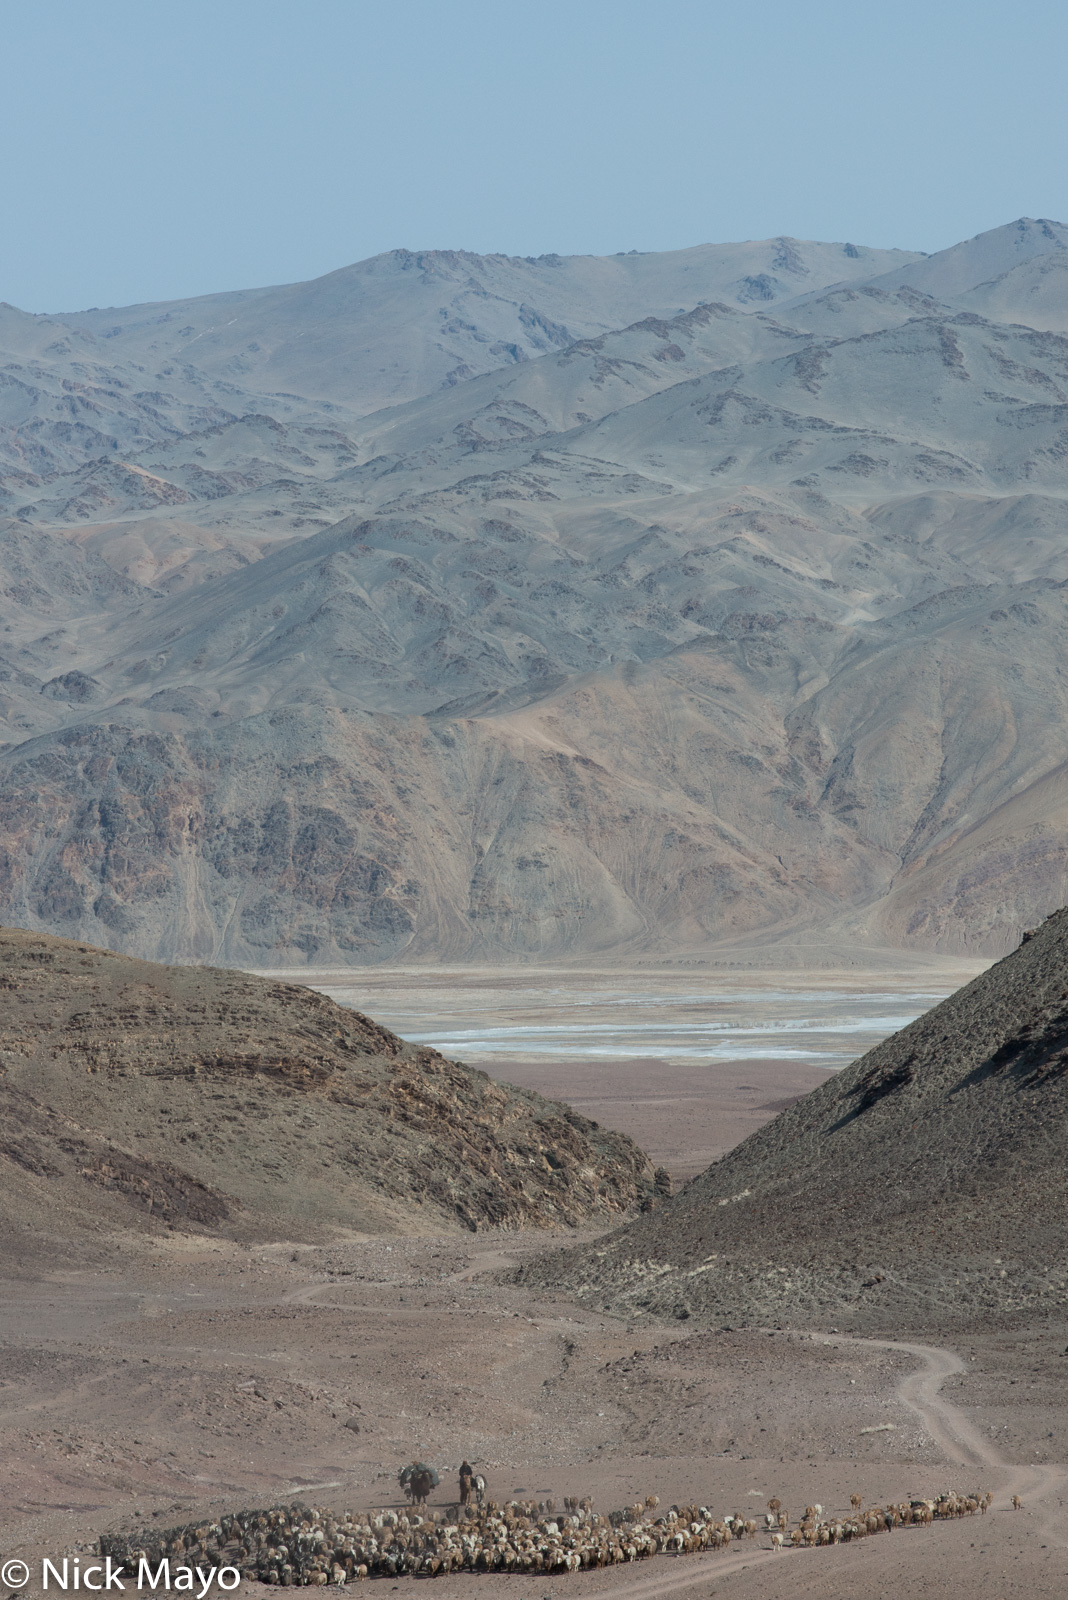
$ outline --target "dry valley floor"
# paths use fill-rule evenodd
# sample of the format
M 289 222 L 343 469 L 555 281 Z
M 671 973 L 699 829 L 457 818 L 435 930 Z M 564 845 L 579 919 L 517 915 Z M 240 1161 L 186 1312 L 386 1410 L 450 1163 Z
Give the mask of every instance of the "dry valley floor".
M 1063 1594 L 1068 1571 L 1063 1515 L 1068 1447 L 1068 1327 L 1047 1326 L 945 1343 L 933 1329 L 895 1346 L 828 1334 L 627 1323 L 557 1297 L 497 1284 L 492 1274 L 545 1242 L 512 1234 L 463 1239 L 369 1239 L 326 1247 L 242 1246 L 176 1234 L 97 1275 L 68 1273 L 5 1285 L 0 1379 L 2 1555 L 83 1554 L 101 1530 L 184 1523 L 203 1514 L 297 1498 L 341 1508 L 396 1503 L 395 1469 L 418 1454 L 439 1465 L 443 1481 L 431 1504 L 453 1496 L 456 1464 L 466 1453 L 500 1499 L 590 1494 L 603 1511 L 655 1492 L 665 1504 L 694 1500 L 747 1516 L 775 1494 L 796 1514 L 811 1500 L 845 1511 L 855 1490 L 869 1503 L 988 1485 L 996 1496 L 991 1514 L 824 1550 L 773 1554 L 765 1537 L 721 1553 L 552 1579 L 454 1577 L 438 1581 L 444 1600 L 494 1593 L 506 1582 L 518 1600 L 540 1595 L 728 1595 L 741 1600 L 858 1600 L 889 1595 L 986 1599 Z M 403 1599 L 415 1580 L 390 1586 Z

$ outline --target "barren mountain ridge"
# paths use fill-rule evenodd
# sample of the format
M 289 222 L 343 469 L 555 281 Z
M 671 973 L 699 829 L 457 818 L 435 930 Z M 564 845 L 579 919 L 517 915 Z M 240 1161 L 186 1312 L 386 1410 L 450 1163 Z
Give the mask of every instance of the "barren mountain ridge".
M 735 939 L 825 938 L 998 955 L 1068 896 L 1068 710 L 1064 672 L 1068 418 L 1068 228 L 1024 218 L 932 256 L 788 239 L 611 258 L 517 258 L 400 250 L 309 283 L 160 305 L 35 317 L 0 306 L 0 904 L 9 922 L 140 954 L 259 967 L 433 959 L 671 957 Z

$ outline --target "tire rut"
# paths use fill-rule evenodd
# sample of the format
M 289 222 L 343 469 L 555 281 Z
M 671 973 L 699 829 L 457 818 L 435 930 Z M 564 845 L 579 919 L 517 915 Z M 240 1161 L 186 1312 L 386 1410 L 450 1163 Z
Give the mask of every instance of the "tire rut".
M 1048 1539 L 1068 1549 L 1068 1537 L 1060 1530 L 1064 1511 L 1061 1502 L 1068 1487 L 1068 1468 L 1051 1465 L 1018 1466 L 1007 1463 L 959 1408 L 939 1393 L 946 1378 L 967 1369 L 961 1357 L 949 1348 L 899 1341 L 810 1333 L 808 1338 L 827 1345 L 849 1344 L 906 1353 L 918 1358 L 924 1366 L 901 1377 L 894 1390 L 901 1402 L 917 1416 L 925 1430 L 950 1460 L 964 1467 L 982 1467 L 999 1476 L 1001 1509 L 1008 1509 L 1013 1494 L 1018 1494 L 1031 1514 L 1040 1516 L 1039 1527 Z M 615 1582 L 612 1593 L 628 1600 L 648 1600 L 699 1583 L 709 1576 L 719 1577 L 778 1558 L 772 1549 L 760 1549 L 721 1556 L 694 1557 L 684 1573 L 676 1571 L 654 1576 L 646 1574 L 632 1583 Z M 789 1551 L 792 1558 L 799 1556 L 818 1557 L 820 1550 Z

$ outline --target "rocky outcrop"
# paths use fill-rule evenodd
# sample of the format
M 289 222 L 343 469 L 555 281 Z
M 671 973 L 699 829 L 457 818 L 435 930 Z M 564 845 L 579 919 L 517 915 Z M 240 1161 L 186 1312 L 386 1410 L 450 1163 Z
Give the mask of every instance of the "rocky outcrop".
M 524 1280 L 561 1287 L 612 1310 L 718 1321 L 868 1329 L 1013 1327 L 1047 1317 L 1063 1318 L 1068 1301 L 1064 1245 L 1066 1129 L 1068 1125 L 1068 911 L 1058 912 L 1033 933 L 1017 951 L 761 1128 L 655 1212 L 589 1247 L 542 1259 L 524 1270 Z
M 460 1229 L 568 1226 L 621 1214 L 659 1197 L 655 1173 L 634 1143 L 556 1103 L 405 1042 L 370 1020 L 306 988 L 209 968 L 156 966 L 65 940 L 0 929 L 0 1227 L 8 1256 L 40 1257 L 101 1248 L 106 1238 L 134 1229 L 185 1228 L 246 1238 L 317 1237 L 365 1231 L 413 1233 Z

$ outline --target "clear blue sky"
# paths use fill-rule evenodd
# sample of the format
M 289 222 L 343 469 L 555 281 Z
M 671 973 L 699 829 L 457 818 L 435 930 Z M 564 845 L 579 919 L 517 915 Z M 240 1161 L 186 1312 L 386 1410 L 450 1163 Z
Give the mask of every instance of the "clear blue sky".
M 656 249 L 779 234 L 934 250 L 1023 214 L 1068 218 L 1068 5 L 1004 0 L 847 0 L 567 0 L 439 0 L 0 0 L 3 85 L 0 101 L 0 297 L 29 310 L 78 309 L 303 279 L 393 247 L 451 247 L 524 254 Z

